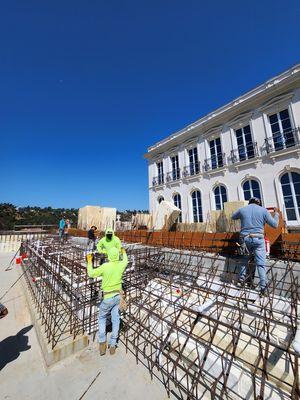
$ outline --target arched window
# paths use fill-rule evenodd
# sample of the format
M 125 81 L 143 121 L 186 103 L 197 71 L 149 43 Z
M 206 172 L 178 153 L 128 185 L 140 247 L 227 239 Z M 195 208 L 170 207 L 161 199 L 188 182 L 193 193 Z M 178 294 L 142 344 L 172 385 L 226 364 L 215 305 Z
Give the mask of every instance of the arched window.
M 300 221 L 300 174 L 295 172 L 287 172 L 280 179 L 285 207 L 286 217 L 288 221 Z
M 255 197 L 261 199 L 262 199 L 259 185 L 258 181 L 254 180 L 255 179 L 252 179 L 245 181 L 243 185 L 244 199 L 246 200 L 250 200 L 250 198 Z
M 227 202 L 227 192 L 225 186 L 221 185 L 218 185 L 214 190 L 215 202 L 216 210 L 222 210 L 224 207 L 224 203 Z
M 163 196 L 159 196 L 157 200 L 159 204 L 163 201 L 164 201 L 164 197 Z
M 202 205 L 201 199 L 201 195 L 200 191 L 196 190 L 191 194 L 192 200 L 193 219 L 193 222 L 203 222 Z
M 175 194 L 173 198 L 174 204 L 175 206 L 181 210 L 182 210 L 181 205 L 181 198 L 180 194 Z M 177 222 L 181 223 L 182 221 L 182 213 L 180 213 L 180 215 L 178 217 Z

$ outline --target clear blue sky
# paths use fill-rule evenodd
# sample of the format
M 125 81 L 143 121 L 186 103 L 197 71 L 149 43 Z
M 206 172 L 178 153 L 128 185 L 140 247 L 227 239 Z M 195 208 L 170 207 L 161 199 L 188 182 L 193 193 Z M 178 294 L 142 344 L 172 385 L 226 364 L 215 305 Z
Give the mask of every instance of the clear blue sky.
M 1 146 L 0 159 L 0 202 L 11 202 L 17 205 L 31 205 L 61 207 L 78 207 L 88 204 L 114 206 L 120 209 L 148 209 L 147 162 L 142 158 L 148 146 L 168 135 L 300 61 L 300 1 L 194 1 L 161 0 L 141 1 L 72 1 L 10 0 L 2 2 L 0 18 L 0 123 Z

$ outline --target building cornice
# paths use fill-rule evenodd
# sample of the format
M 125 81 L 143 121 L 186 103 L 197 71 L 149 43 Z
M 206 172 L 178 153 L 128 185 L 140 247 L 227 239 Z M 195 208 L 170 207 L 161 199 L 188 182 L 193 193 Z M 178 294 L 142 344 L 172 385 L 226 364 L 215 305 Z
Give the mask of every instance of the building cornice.
M 273 91 L 277 88 L 288 84 L 300 78 L 300 64 L 297 64 L 280 74 L 270 79 L 264 83 L 247 92 L 239 97 L 219 108 L 211 112 L 182 129 L 172 134 L 166 138 L 149 147 L 144 157 L 150 159 L 155 156 L 157 152 L 162 152 L 166 151 L 168 147 L 178 145 L 183 139 L 183 135 L 187 136 L 184 140 L 188 140 L 190 135 L 200 135 L 202 132 L 206 134 L 203 130 L 207 125 L 215 124 L 220 125 L 220 122 L 217 122 L 219 118 L 224 118 L 227 113 L 237 111 L 246 104 L 252 101 L 257 97 Z M 223 123 L 226 123 L 225 119 Z

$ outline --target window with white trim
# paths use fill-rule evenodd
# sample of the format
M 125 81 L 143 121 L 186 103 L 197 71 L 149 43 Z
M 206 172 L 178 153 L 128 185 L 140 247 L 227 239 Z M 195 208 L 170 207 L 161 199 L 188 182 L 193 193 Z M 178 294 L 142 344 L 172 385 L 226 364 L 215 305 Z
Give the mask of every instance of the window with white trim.
M 203 222 L 202 206 L 201 195 L 200 191 L 196 190 L 194 191 L 193 191 L 191 195 L 192 201 L 193 218 L 193 222 Z
M 300 174 L 296 172 L 287 172 L 282 176 L 280 180 L 281 184 L 284 203 L 285 209 L 286 217 L 288 221 L 300 221 Z
M 223 166 L 223 158 L 222 153 L 221 142 L 220 138 L 215 138 L 217 139 L 214 139 L 209 142 L 211 158 L 211 168 L 214 169 L 218 168 Z
M 216 210 L 223 210 L 224 208 L 224 203 L 227 202 L 227 192 L 225 186 L 221 185 L 218 185 L 214 190 L 215 204 Z
M 259 198 L 260 200 L 262 199 L 261 194 L 259 183 L 259 182 L 253 179 L 252 179 L 245 181 L 243 184 L 244 199 L 246 200 L 250 200 L 253 197 Z
M 173 198 L 174 204 L 175 206 L 181 210 L 182 210 L 181 203 L 181 195 L 177 193 L 178 194 L 175 194 Z M 177 219 L 177 222 L 181 223 L 182 221 L 182 214 L 181 212 Z
M 163 184 L 164 182 L 164 177 L 163 166 L 163 162 L 161 161 L 157 163 L 157 167 L 158 179 L 158 184 Z
M 291 121 L 288 109 L 281 110 L 282 111 L 269 115 L 269 120 L 271 128 L 274 147 L 276 151 L 286 148 L 290 147 L 295 146 L 295 140 L 294 133 L 292 129 Z
M 178 180 L 180 177 L 179 160 L 179 159 L 178 155 L 176 155 L 171 157 L 172 171 L 172 180 Z
M 248 159 L 253 158 L 255 154 L 254 150 L 254 146 L 251 132 L 250 125 L 247 125 L 242 128 L 237 129 L 235 132 L 237 141 L 239 161 L 247 160 Z
M 198 151 L 197 147 L 195 147 L 193 148 L 188 150 L 189 160 L 190 175 L 195 175 L 199 173 L 200 171 L 200 166 L 198 156 Z

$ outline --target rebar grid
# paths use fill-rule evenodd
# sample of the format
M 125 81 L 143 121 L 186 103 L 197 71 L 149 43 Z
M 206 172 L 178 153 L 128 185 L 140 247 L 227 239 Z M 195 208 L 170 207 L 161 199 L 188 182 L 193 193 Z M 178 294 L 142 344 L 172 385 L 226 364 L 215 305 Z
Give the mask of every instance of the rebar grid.
M 41 241 L 35 241 L 23 243 L 23 250 L 27 257 L 24 264 L 25 275 L 28 286 L 45 330 L 45 335 L 52 349 L 62 340 L 70 335 L 74 338 L 79 334 L 95 332 L 97 328 L 97 306 L 99 299 L 101 280 L 97 279 L 92 280 L 87 277 L 86 268 L 85 252 L 81 249 L 65 243 L 60 243 L 56 238 L 48 238 Z
M 119 336 L 126 348 L 135 354 L 137 362 L 143 363 L 151 374 L 162 380 L 168 393 L 173 393 L 178 399 L 299 399 L 299 358 L 291 346 L 299 321 L 299 263 L 270 260 L 267 270 L 268 282 L 268 298 L 258 297 L 258 279 L 254 278 L 250 266 L 248 279 L 249 287 L 239 288 L 235 285 L 241 260 L 193 251 L 137 245 L 126 245 L 130 263 L 125 272 L 123 284 L 129 306 L 122 316 L 124 328 Z M 48 342 L 53 348 L 69 334 L 75 338 L 77 334 L 97 332 L 97 309 L 101 280 L 90 280 L 86 273 L 85 250 L 70 244 L 62 244 L 52 237 L 39 241 L 27 242 L 22 250 L 28 254 L 24 265 L 26 280 L 42 322 Z
M 222 257 L 214 257 L 204 254 L 147 247 L 134 252 L 134 269 L 127 271 L 124 281 L 129 305 L 128 310 L 124 316 L 125 328 L 121 340 L 135 355 L 137 359 L 146 364 L 151 374 L 161 377 L 168 393 L 174 393 L 179 399 L 299 399 L 299 358 L 291 346 L 299 321 L 297 313 L 297 305 L 299 301 L 299 286 L 295 263 L 285 263 L 273 260 L 268 271 L 268 297 L 260 298 L 257 291 L 249 288 L 238 288 L 232 283 L 235 279 L 237 271 L 222 265 Z

